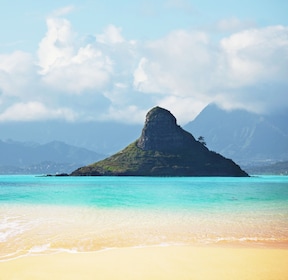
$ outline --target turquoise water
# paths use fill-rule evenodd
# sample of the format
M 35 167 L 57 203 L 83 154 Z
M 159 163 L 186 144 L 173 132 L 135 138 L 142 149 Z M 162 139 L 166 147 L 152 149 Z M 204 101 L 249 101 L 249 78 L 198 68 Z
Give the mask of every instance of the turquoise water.
M 126 246 L 140 246 L 166 244 L 220 244 L 224 243 L 235 244 L 287 247 L 288 241 L 288 176 L 258 176 L 247 178 L 181 177 L 177 178 L 133 177 L 47 177 L 25 176 L 0 176 L 0 260 L 27 254 L 62 250 L 75 251 L 93 251 L 105 248 Z
M 283 210 L 287 210 L 288 198 L 288 177 L 282 176 L 268 176 L 245 178 L 221 178 L 207 177 L 195 178 L 189 177 L 181 178 L 129 177 L 47 177 L 25 176 L 0 176 L 0 203 L 25 204 L 38 204 L 76 206 L 105 207 L 112 208 L 124 207 L 145 208 L 160 208 L 177 209 L 181 208 L 205 210 L 207 208 L 230 206 L 234 211 L 239 207 L 244 208 L 278 207 L 283 206 Z

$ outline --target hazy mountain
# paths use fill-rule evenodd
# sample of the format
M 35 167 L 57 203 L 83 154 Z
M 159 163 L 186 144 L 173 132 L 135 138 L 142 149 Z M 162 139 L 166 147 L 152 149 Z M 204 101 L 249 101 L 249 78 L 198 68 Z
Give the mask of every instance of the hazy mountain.
M 208 148 L 220 153 L 227 157 L 231 158 L 242 165 L 253 164 L 262 164 L 266 162 L 274 162 L 288 159 L 288 127 L 287 123 L 288 117 L 288 113 L 283 112 L 278 114 L 270 115 L 260 115 L 251 113 L 244 110 L 225 111 L 213 104 L 207 106 L 194 120 L 183 127 L 190 132 L 196 137 L 203 136 L 207 144 Z
M 288 175 L 288 161 L 282 161 L 280 162 L 276 162 L 276 163 L 258 166 L 248 166 L 244 167 L 245 171 L 246 171 L 250 174 L 263 174 L 272 175 L 270 174 L 277 175 Z
M 82 147 L 96 152 L 102 154 L 110 154 L 120 150 L 130 142 L 136 139 L 141 131 L 141 125 L 132 125 L 108 122 L 94 122 L 78 123 L 55 121 L 41 122 L 18 122 L 0 123 L 0 139 L 13 139 L 14 141 L 25 142 L 36 142 L 42 144 L 54 141 L 60 141 L 78 147 Z
M 8 141 L 0 141 L 0 173 L 4 174 L 11 173 L 31 173 L 35 174 L 46 173 L 55 173 L 70 172 L 81 165 L 91 163 L 103 158 L 104 156 L 95 152 L 82 148 L 75 147 L 58 141 L 54 141 L 43 145 L 35 143 Z
M 272 115 L 259 115 L 250 113 L 244 110 L 226 111 L 219 108 L 215 105 L 209 105 L 191 122 L 184 126 L 183 128 L 191 133 L 196 139 L 200 136 L 204 136 L 208 148 L 230 158 L 245 167 L 250 164 L 264 165 L 267 163 L 288 160 L 288 112 L 284 112 Z M 19 168 L 22 162 L 25 166 L 36 163 L 37 167 L 40 161 L 55 162 L 51 157 L 53 153 L 41 151 L 47 143 L 55 141 L 64 142 L 71 146 L 84 148 L 96 153 L 109 155 L 119 151 L 139 137 L 142 129 L 142 125 L 133 125 L 110 122 L 94 122 L 78 123 L 55 121 L 45 121 L 41 122 L 16 122 L 0 123 L 0 146 L 13 142 L 25 142 L 25 144 L 15 146 L 7 152 L 8 146 L 5 148 L 0 148 L 0 164 L 3 171 L 3 164 L 7 165 L 12 164 L 15 168 Z M 68 158 L 64 166 L 69 162 L 73 164 L 84 157 L 95 161 L 82 150 L 81 155 L 77 153 L 77 160 Z M 67 149 L 58 144 L 58 149 Z M 43 155 L 40 159 L 37 155 Z M 65 155 L 60 156 L 64 159 Z M 32 144 L 36 142 L 41 144 Z M 20 155 L 17 159 L 16 155 Z M 56 164 L 60 164 L 58 160 Z M 90 162 L 83 162 L 85 164 Z

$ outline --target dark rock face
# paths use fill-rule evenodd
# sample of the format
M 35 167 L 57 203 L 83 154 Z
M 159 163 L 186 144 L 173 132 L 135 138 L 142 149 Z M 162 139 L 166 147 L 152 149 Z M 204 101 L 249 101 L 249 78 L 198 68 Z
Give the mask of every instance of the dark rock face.
M 175 117 L 168 111 L 160 107 L 156 107 L 149 111 L 146 117 L 146 121 L 140 138 L 121 151 L 103 160 L 87 166 L 78 169 L 71 173 L 72 176 L 205 176 L 248 177 L 247 173 L 231 160 L 225 158 L 219 154 L 210 151 L 203 144 L 198 141 L 189 133 L 177 125 Z
M 147 113 L 145 124 L 140 138 L 137 142 L 137 146 L 143 150 L 166 151 L 168 152 L 178 150 L 189 144 L 193 144 L 195 140 L 193 136 L 182 129 L 176 122 L 176 118 L 167 110 L 159 107 L 156 107 Z

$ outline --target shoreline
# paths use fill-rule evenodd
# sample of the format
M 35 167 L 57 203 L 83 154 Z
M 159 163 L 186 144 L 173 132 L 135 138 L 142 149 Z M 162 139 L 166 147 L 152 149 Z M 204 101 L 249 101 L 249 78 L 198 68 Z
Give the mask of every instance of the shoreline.
M 160 280 L 165 279 L 213 279 L 217 280 L 244 279 L 250 280 L 261 279 L 287 279 L 288 275 L 288 248 L 264 248 L 225 246 L 215 246 L 173 245 L 171 246 L 157 246 L 105 249 L 92 252 L 61 252 L 49 254 L 24 256 L 9 260 L 0 262 L 0 280 L 19 279 L 23 280 L 28 279 L 60 279 L 66 280 L 80 279 L 82 280 L 89 279 L 155 279 Z
M 96 209 L 88 207 L 68 206 L 56 206 L 44 205 L 36 206 L 1 205 L 0 210 L 0 221 L 2 217 L 2 237 L 0 245 L 0 263 L 33 256 L 41 257 L 47 255 L 53 255 L 64 252 L 70 253 L 97 252 L 127 248 L 132 249 L 136 248 L 171 247 L 179 246 L 206 247 L 261 249 L 288 249 L 288 240 L 285 219 L 277 221 L 272 220 L 269 216 L 265 219 L 259 220 L 257 214 L 253 219 L 247 220 L 246 214 L 242 216 L 242 212 L 231 215 L 206 215 L 205 213 L 201 215 L 184 211 L 179 213 L 156 209 L 156 211 L 145 210 L 133 211 L 133 216 L 130 209 Z M 265 215 L 261 211 L 261 217 Z
M 79 248 L 51 248 L 49 244 L 45 244 L 41 246 L 34 246 L 30 249 L 17 251 L 17 252 L 6 255 L 0 256 L 0 264 L 24 258 L 36 257 L 51 256 L 61 254 L 95 254 L 108 251 L 120 250 L 124 249 L 129 250 L 161 248 L 168 248 L 166 247 L 175 248 L 175 247 L 182 248 L 186 247 L 197 248 L 211 248 L 218 249 L 216 248 L 225 249 L 243 249 L 270 250 L 286 250 L 288 253 L 288 242 L 285 240 L 284 242 L 264 241 L 255 241 L 254 239 L 246 241 L 234 241 L 223 239 L 217 242 L 202 243 L 197 241 L 190 243 L 175 242 L 169 243 L 165 242 L 156 244 L 151 244 L 125 245 L 123 244 L 119 246 L 113 247 L 104 247 L 92 250 L 79 250 Z

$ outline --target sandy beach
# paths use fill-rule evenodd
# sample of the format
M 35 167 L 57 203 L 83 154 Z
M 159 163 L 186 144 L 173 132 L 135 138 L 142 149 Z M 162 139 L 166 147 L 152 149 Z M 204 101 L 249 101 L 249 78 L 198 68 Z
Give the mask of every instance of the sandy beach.
M 284 280 L 288 279 L 288 249 L 241 248 L 219 247 L 173 246 L 162 247 L 122 248 L 89 253 L 60 253 L 48 255 L 34 256 L 27 256 L 12 260 L 4 261 L 0 263 L 0 279 L 3 280 L 19 279 L 24 280 L 41 279 L 59 279 L 66 280 L 79 279 L 83 280 L 88 279 L 173 279 L 191 279 L 196 280 L 211 279 L 224 280 L 239 279 Z
M 222 178 L 97 178 L 60 179 L 55 177 L 47 178 L 15 176 L 2 178 L 2 198 L 4 202 L 0 203 L 0 280 L 71 280 L 104 279 L 183 280 L 187 279 L 198 280 L 288 280 L 287 178 L 251 178 L 243 180 Z

